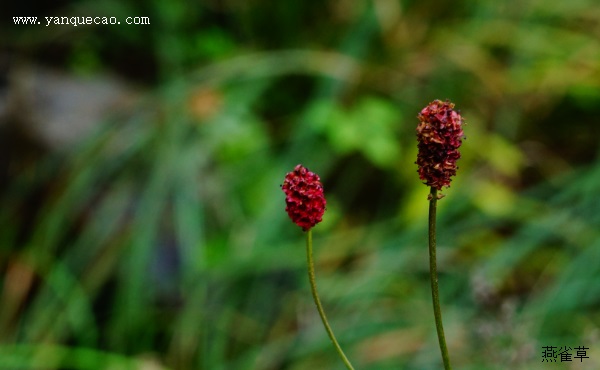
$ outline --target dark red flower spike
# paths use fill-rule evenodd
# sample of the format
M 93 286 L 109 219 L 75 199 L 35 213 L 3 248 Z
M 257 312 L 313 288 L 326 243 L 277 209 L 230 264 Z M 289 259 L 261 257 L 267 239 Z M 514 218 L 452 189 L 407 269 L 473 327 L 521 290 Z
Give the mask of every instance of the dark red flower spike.
M 293 222 L 300 226 L 305 232 L 321 221 L 325 210 L 326 202 L 324 195 L 323 188 L 318 175 L 299 164 L 295 167 L 293 171 L 287 174 L 283 183 L 282 189 L 286 195 L 286 211 Z
M 462 126 L 464 121 L 459 112 L 454 110 L 454 104 L 449 101 L 443 102 L 439 100 L 434 100 L 417 115 L 420 122 L 417 127 L 418 151 L 417 161 L 419 176 L 426 184 L 439 190 L 450 185 L 451 177 L 456 175 L 457 166 L 456 162 L 462 156 L 458 150 L 461 145 L 464 136 Z

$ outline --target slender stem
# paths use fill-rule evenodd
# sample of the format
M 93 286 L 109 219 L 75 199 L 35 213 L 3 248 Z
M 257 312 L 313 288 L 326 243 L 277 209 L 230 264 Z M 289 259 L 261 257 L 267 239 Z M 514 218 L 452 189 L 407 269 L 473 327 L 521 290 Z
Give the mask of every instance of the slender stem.
M 313 298 L 322 321 L 327 333 L 335 348 L 339 356 L 342 360 L 347 368 L 351 370 L 355 370 L 341 348 L 337 341 L 329 324 L 321 304 L 317 291 L 314 268 L 312 248 L 312 231 L 310 228 L 306 233 L 306 249 L 307 253 L 308 275 Z
M 433 307 L 436 326 L 439 343 L 440 348 L 445 370 L 451 370 L 450 362 L 447 348 L 445 338 L 442 321 L 442 316 L 439 299 L 439 292 L 437 271 L 436 258 L 436 222 L 437 196 L 437 188 L 431 187 L 430 195 L 429 216 L 429 251 L 430 273 Z

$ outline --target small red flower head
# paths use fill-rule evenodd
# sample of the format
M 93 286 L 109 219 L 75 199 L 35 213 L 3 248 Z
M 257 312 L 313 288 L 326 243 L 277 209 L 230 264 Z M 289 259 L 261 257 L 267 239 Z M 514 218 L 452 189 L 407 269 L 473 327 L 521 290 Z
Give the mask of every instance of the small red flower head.
M 449 101 L 443 102 L 439 100 L 434 100 L 417 115 L 420 122 L 417 127 L 418 151 L 417 162 L 419 175 L 426 185 L 434 187 L 438 190 L 450 186 L 451 176 L 456 175 L 457 166 L 456 162 L 462 156 L 458 150 L 462 143 L 463 134 L 462 125 L 464 121 L 460 114 L 454 110 L 454 104 Z
M 325 210 L 326 202 L 324 195 L 323 188 L 318 175 L 299 164 L 294 170 L 286 175 L 282 188 L 286 196 L 286 211 L 293 222 L 300 226 L 305 232 L 321 221 Z

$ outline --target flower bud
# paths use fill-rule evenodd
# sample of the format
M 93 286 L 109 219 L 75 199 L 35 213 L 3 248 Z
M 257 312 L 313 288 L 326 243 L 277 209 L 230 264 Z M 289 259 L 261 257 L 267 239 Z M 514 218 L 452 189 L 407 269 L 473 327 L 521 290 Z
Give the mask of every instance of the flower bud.
M 318 175 L 299 164 L 294 170 L 286 175 L 282 188 L 286 196 L 286 211 L 293 222 L 300 226 L 305 232 L 321 221 L 325 210 L 326 202 L 324 195 L 323 188 Z
M 419 167 L 418 171 L 420 179 L 424 180 L 426 185 L 439 189 L 450 186 L 451 177 L 456 175 L 457 166 L 456 162 L 462 156 L 458 150 L 462 143 L 463 134 L 462 125 L 464 121 L 460 114 L 454 110 L 454 104 L 449 101 L 443 102 L 439 100 L 434 100 L 418 114 L 419 123 L 416 130 L 418 142 L 418 154 L 416 163 Z

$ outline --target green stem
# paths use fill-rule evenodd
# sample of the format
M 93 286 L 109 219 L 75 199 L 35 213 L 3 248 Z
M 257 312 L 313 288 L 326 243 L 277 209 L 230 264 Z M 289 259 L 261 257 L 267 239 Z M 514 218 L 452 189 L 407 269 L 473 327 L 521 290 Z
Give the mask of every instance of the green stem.
M 312 231 L 310 228 L 306 233 L 306 249 L 307 253 L 308 275 L 313 298 L 322 321 L 327 333 L 335 348 L 339 356 L 342 360 L 347 368 L 351 370 L 355 370 L 341 348 L 337 341 L 329 324 L 321 304 L 317 291 L 314 268 L 312 248 Z
M 430 195 L 429 216 L 429 251 L 430 273 L 433 305 L 435 321 L 440 348 L 445 370 L 451 370 L 450 362 L 444 334 L 440 304 L 439 299 L 439 292 L 436 259 L 436 222 L 437 196 L 437 188 L 431 187 Z

